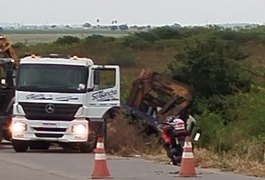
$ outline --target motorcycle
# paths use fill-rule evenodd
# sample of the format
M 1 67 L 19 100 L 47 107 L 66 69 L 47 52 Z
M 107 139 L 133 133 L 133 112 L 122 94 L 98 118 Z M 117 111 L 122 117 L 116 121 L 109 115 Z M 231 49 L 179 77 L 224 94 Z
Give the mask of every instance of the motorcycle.
M 178 165 L 181 163 L 184 146 L 185 142 L 185 138 L 188 136 L 191 136 L 193 141 L 198 141 L 200 138 L 201 134 L 201 130 L 199 129 L 198 128 L 195 132 L 194 129 L 194 123 L 190 126 L 192 126 L 189 130 L 189 131 L 184 128 L 178 128 L 170 123 L 164 123 L 164 124 L 162 127 L 162 134 L 164 142 L 164 147 L 167 153 L 167 156 L 170 158 L 173 165 Z

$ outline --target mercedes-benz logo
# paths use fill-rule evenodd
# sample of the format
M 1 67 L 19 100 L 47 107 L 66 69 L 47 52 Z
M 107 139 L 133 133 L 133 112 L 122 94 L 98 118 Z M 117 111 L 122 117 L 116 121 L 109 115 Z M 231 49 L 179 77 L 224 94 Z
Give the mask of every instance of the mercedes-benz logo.
M 50 114 L 51 112 L 52 114 L 55 110 L 55 105 L 53 104 L 47 104 L 45 107 L 45 111 Z

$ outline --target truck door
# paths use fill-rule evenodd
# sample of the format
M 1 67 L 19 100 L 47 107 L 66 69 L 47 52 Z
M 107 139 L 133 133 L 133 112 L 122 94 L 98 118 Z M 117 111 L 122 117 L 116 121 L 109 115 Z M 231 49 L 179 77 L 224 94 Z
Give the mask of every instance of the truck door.
M 120 71 L 119 66 L 105 65 L 95 65 L 91 67 L 90 72 L 90 76 L 88 84 L 88 109 L 89 117 L 92 118 L 102 118 L 106 111 L 107 112 L 110 108 L 115 107 L 119 107 L 120 105 Z

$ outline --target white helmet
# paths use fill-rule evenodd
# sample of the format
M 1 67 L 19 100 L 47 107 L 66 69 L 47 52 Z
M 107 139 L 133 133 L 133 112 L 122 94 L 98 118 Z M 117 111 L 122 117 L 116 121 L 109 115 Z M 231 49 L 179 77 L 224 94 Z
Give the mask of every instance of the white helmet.
M 175 127 L 173 128 L 176 130 L 185 130 L 185 123 L 182 119 L 176 118 L 174 119 L 173 120 L 171 124 Z

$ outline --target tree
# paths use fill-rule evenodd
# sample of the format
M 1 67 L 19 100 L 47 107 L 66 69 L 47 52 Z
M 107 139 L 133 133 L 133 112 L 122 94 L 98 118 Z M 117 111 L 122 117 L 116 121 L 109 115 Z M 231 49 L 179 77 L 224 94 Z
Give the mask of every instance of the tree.
M 92 27 L 91 26 L 91 24 L 89 23 L 84 23 L 82 26 L 86 28 Z
M 238 48 L 234 46 L 217 39 L 210 37 L 204 41 L 200 40 L 188 45 L 182 53 L 176 55 L 176 60 L 169 65 L 169 69 L 172 74 L 176 78 L 180 78 L 185 81 L 189 83 L 201 96 L 208 97 L 218 94 L 222 95 L 226 95 L 234 93 L 243 90 L 249 90 L 250 86 L 249 78 L 247 78 L 238 61 L 237 57 L 243 57 L 240 53 Z
M 110 29 L 113 31 L 118 30 L 118 26 L 114 25 L 113 25 L 109 27 L 111 28 Z
M 125 31 L 129 29 L 127 25 L 126 24 L 124 25 L 119 25 L 119 29 L 122 31 Z
M 1 26 L 0 28 L 0 32 L 3 32 L 4 30 Z
M 71 29 L 72 27 L 69 25 L 65 25 L 65 28 Z
M 213 107 L 211 110 L 223 110 L 226 103 L 224 99 L 225 96 L 234 94 L 238 92 L 249 91 L 251 86 L 250 75 L 244 71 L 239 61 L 243 57 L 237 46 L 225 42 L 217 38 L 214 36 L 209 36 L 205 39 L 200 39 L 188 42 L 187 46 L 182 52 L 177 55 L 175 60 L 168 67 L 170 73 L 176 80 L 184 82 L 188 84 L 192 87 L 194 96 L 196 96 L 198 102 L 200 101 L 201 106 Z

